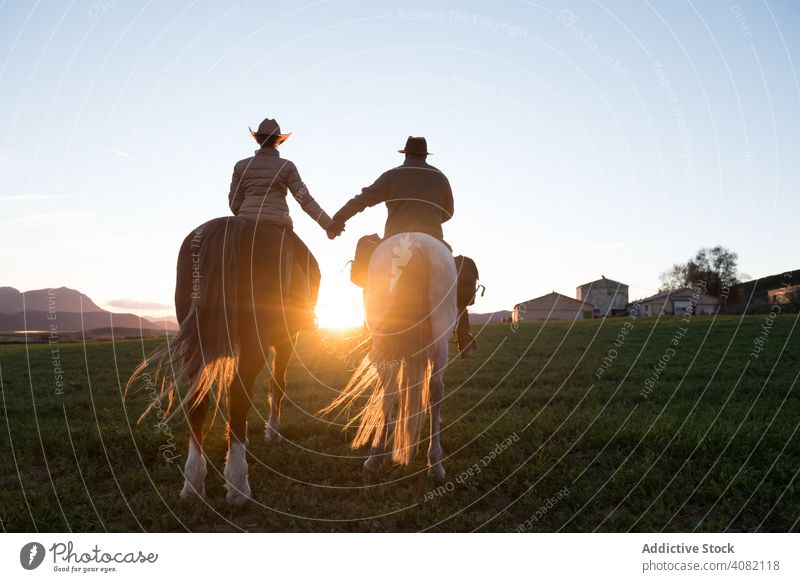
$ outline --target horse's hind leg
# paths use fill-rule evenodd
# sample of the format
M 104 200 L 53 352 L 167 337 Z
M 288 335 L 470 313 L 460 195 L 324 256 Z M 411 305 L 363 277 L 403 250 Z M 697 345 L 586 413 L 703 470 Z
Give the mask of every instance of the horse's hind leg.
M 277 444 L 281 442 L 280 423 L 281 403 L 286 391 L 286 372 L 292 351 L 292 343 L 288 341 L 275 346 L 275 354 L 273 364 L 273 372 L 270 379 L 270 413 L 268 422 L 265 428 L 265 441 L 270 444 Z
M 184 471 L 185 482 L 179 496 L 183 499 L 190 499 L 196 497 L 205 498 L 205 480 L 207 473 L 207 463 L 202 451 L 203 431 L 203 426 L 208 407 L 208 401 L 205 397 L 200 403 L 190 408 L 188 413 L 190 425 L 189 449 Z
M 430 383 L 430 440 L 428 452 L 428 476 L 435 481 L 443 481 L 446 476 L 446 472 L 441 462 L 443 454 L 440 439 L 441 425 L 440 410 L 444 389 L 443 377 L 444 369 L 447 363 L 447 345 L 446 340 L 437 342 L 433 349 L 433 366 Z
M 383 367 L 379 372 L 381 385 L 383 386 L 383 404 L 382 419 L 376 430 L 376 437 L 370 451 L 370 455 L 364 463 L 364 471 L 368 474 L 374 474 L 379 472 L 389 455 L 386 451 L 388 438 L 393 424 L 392 415 L 392 408 L 397 395 L 397 376 L 396 369 L 391 367 Z
M 206 417 L 208 406 L 207 398 L 188 407 L 188 418 L 190 426 L 190 432 L 187 459 L 184 470 L 184 484 L 180 494 L 181 499 L 205 498 L 205 480 L 207 473 L 207 463 L 202 451 L 203 433 L 203 425 Z M 190 259 L 191 251 L 191 239 L 187 237 L 182 244 L 178 258 L 175 296 L 176 314 L 180 324 L 185 320 L 191 309 L 192 263 Z
M 246 456 L 247 432 L 247 416 L 252 404 L 251 396 L 254 383 L 263 364 L 260 353 L 247 353 L 243 350 L 240 356 L 238 369 L 230 389 L 228 436 L 228 452 L 225 465 L 224 473 L 227 491 L 226 500 L 230 506 L 241 506 L 252 497 L 248 479 L 248 469 Z

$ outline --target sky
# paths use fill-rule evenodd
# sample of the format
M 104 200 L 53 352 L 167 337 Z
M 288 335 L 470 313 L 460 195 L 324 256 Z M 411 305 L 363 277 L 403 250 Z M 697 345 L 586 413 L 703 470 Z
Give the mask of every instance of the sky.
M 427 137 L 432 163 L 448 175 L 455 197 L 455 218 L 445 225 L 445 237 L 457 253 L 474 257 L 487 290 L 473 311 L 490 312 L 553 291 L 574 297 L 575 287 L 603 276 L 629 284 L 631 300 L 656 292 L 660 273 L 704 247 L 720 244 L 738 253 L 740 271 L 752 278 L 800 268 L 800 239 L 797 235 L 800 122 L 800 2 L 545 2 L 340 2 L 135 2 L 123 0 L 78 0 L 71 2 L 2 2 L 0 17 L 0 284 L 24 290 L 64 286 L 78 289 L 109 309 L 161 316 L 171 312 L 176 257 L 180 241 L 201 222 L 230 213 L 227 198 L 233 165 L 257 148 L 246 128 L 273 116 L 292 137 L 281 148 L 281 155 L 295 162 L 312 195 L 331 214 L 384 171 L 402 162 L 399 150 L 409 134 Z M 320 261 L 323 280 L 318 312 L 321 325 L 359 324 L 361 291 L 350 283 L 346 266 L 359 236 L 382 231 L 386 209 L 372 208 L 350 220 L 343 236 L 333 241 L 290 199 L 295 228 Z

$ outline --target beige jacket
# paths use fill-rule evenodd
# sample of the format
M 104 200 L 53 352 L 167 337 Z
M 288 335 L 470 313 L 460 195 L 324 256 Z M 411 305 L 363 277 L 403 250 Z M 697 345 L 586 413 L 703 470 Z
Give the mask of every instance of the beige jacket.
M 287 201 L 287 190 L 291 192 L 303 210 L 323 228 L 327 230 L 331 225 L 331 219 L 322 209 L 309 192 L 302 180 L 294 163 L 281 158 L 278 151 L 271 146 L 256 151 L 254 156 L 237 162 L 234 168 L 229 197 L 229 205 L 234 215 L 257 218 L 279 226 L 292 227 L 293 223 L 290 217 Z

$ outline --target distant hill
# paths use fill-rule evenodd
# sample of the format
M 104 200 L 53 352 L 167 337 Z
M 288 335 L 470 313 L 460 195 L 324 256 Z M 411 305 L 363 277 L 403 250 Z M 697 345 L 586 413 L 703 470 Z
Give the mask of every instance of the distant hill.
M 124 329 L 128 332 L 132 329 L 152 330 L 177 329 L 177 322 L 170 318 L 151 320 L 128 313 L 112 313 L 101 308 L 86 295 L 76 290 L 64 287 L 21 292 L 11 287 L 0 287 L 0 332 L 33 331 L 51 331 L 51 325 L 55 325 L 58 332 L 72 332 L 102 328 Z
M 0 313 L 0 330 L 11 331 L 14 325 L 13 321 L 15 321 L 13 316 Z
M 24 310 L 33 311 L 42 311 L 47 312 L 51 307 L 64 312 L 103 312 L 104 310 L 98 306 L 86 295 L 76 290 L 65 287 L 50 289 L 42 289 L 23 292 L 11 287 L 0 287 L 0 314 L 6 314 L 11 315 L 19 313 Z
M 478 325 L 488 323 L 500 323 L 505 318 L 509 318 L 512 316 L 512 312 L 507 310 L 502 310 L 497 312 L 477 314 L 471 313 L 469 315 L 470 323 Z
M 152 329 L 164 329 L 164 324 L 156 324 L 133 314 L 118 314 L 105 311 L 84 313 L 66 312 L 56 311 L 52 313 L 45 311 L 28 311 L 12 315 L 3 315 L 4 326 L 0 327 L 0 331 L 18 331 L 22 330 L 35 331 L 49 331 L 51 324 L 56 324 L 58 331 L 70 331 L 91 330 L 97 328 L 133 328 Z M 169 328 L 174 329 L 175 325 Z
M 166 325 L 170 329 L 178 329 L 178 322 L 176 317 L 172 316 L 165 317 L 159 318 L 147 317 L 143 317 L 150 322 L 157 325 L 162 328 Z

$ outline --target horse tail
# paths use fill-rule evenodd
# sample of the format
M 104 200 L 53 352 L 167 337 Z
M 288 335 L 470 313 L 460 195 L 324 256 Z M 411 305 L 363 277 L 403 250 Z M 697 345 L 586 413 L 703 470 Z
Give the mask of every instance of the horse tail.
M 346 428 L 358 423 L 358 429 L 352 444 L 353 449 L 370 443 L 375 447 L 382 439 L 382 430 L 389 430 L 392 437 L 392 460 L 405 466 L 411 462 L 418 447 L 424 417 L 429 401 L 432 366 L 430 351 L 433 342 L 429 302 L 430 270 L 426 256 L 415 248 L 400 274 L 393 264 L 392 272 L 393 284 L 392 297 L 380 329 L 372 331 L 372 350 L 362 361 L 339 396 L 320 412 L 329 413 L 340 407 L 349 419 Z M 356 415 L 351 414 L 354 405 L 363 402 L 365 397 L 367 402 Z M 390 422 L 390 413 L 394 409 L 395 419 Z
M 181 410 L 193 408 L 204 401 L 217 385 L 217 403 L 227 396 L 234 377 L 240 351 L 237 314 L 239 269 L 239 249 L 244 223 L 242 219 L 232 217 L 214 219 L 200 226 L 185 238 L 179 252 L 175 296 L 177 314 L 180 320 L 180 328 L 172 340 L 146 357 L 133 372 L 126 385 L 125 395 L 137 379 L 142 378 L 158 389 L 140 417 L 139 422 L 156 408 L 164 411 L 166 421 Z M 144 373 L 152 366 L 152 374 Z M 181 395 L 180 388 L 185 387 L 185 393 Z M 174 406 L 176 396 L 179 402 Z

